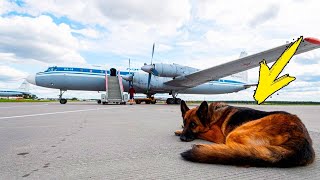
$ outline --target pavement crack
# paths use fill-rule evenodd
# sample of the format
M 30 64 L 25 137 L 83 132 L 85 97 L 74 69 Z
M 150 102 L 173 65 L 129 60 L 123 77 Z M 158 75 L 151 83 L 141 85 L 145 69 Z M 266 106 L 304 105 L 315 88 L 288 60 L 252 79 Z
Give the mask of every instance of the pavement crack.
M 22 176 L 23 177 L 27 177 L 32 173 L 29 173 Z
M 44 168 L 48 168 L 50 164 L 51 163 L 47 163 L 42 167 Z

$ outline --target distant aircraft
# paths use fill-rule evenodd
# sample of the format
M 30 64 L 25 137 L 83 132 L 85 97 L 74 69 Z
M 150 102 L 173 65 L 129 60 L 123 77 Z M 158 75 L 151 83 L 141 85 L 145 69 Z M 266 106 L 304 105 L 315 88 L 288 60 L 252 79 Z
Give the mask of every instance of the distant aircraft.
M 152 63 L 154 51 L 153 45 L 151 63 L 141 67 L 141 71 L 130 71 L 130 67 L 125 71 L 119 72 L 122 77 L 122 82 L 126 93 L 129 88 L 129 84 L 133 85 L 137 93 L 143 93 L 150 97 L 157 93 L 168 93 L 173 97 L 167 99 L 167 104 L 178 104 L 182 99 L 176 98 L 178 94 L 220 94 L 236 92 L 247 88 L 253 86 L 253 84 L 248 84 L 247 79 L 247 72 L 242 72 L 255 67 L 258 67 L 260 62 L 264 59 L 269 63 L 276 61 L 289 45 L 289 43 L 281 46 L 255 54 L 244 57 L 244 52 L 239 59 L 216 66 L 201 70 L 191 67 L 176 64 Z M 67 90 L 106 91 L 106 86 L 105 75 L 110 73 L 114 68 L 106 70 L 72 67 L 56 67 L 49 67 L 46 71 L 37 73 L 33 75 L 28 76 L 27 81 L 32 84 L 39 86 L 51 88 L 60 89 L 60 103 L 65 104 L 67 100 L 62 98 L 62 94 Z M 295 55 L 309 51 L 320 47 L 320 40 L 313 38 L 304 38 Z
M 0 97 L 31 97 L 35 95 L 31 93 L 29 91 L 29 85 L 25 80 L 20 86 L 18 89 L 0 89 Z

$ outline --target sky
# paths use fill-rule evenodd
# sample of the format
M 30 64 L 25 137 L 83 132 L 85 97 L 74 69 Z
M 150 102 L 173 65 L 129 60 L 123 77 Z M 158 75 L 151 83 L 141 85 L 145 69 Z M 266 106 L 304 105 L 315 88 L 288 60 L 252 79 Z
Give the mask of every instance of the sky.
M 129 57 L 133 68 L 140 68 L 145 63 L 150 63 L 152 44 L 155 43 L 154 63 L 175 63 L 203 69 L 234 60 L 238 58 L 241 51 L 245 51 L 249 54 L 257 53 L 292 41 L 300 36 L 320 38 L 320 27 L 318 9 L 320 2 L 316 0 L 271 0 L 265 1 L 245 0 L 241 1 L 231 0 L 173 0 L 90 0 L 0 0 L 0 88 L 14 89 L 18 87 L 28 75 L 44 70 L 51 66 L 69 66 L 86 67 L 127 69 Z M 295 56 L 289 63 L 282 74 L 288 73 L 297 79 L 276 93 L 268 100 L 301 101 L 320 101 L 320 49 Z M 220 95 L 180 95 L 182 99 L 215 100 L 253 100 L 254 87 L 240 92 Z M 31 92 L 40 97 L 57 97 L 59 90 L 31 86 Z M 96 92 L 74 91 L 67 91 L 63 97 L 98 98 L 101 96 Z M 256 83 L 259 76 L 259 68 L 248 70 L 250 83 Z

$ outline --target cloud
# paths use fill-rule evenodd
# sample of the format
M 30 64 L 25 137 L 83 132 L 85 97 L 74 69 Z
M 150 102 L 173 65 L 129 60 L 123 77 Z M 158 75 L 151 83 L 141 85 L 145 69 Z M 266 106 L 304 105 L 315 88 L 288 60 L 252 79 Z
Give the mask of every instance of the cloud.
M 249 23 L 250 26 L 252 27 L 256 27 L 258 25 L 265 23 L 265 22 L 270 20 L 274 18 L 278 15 L 280 9 L 279 6 L 278 6 L 274 4 L 275 5 L 270 5 L 267 9 L 254 17 Z
M 68 63 L 72 64 L 81 63 L 85 63 L 85 61 L 78 52 L 79 46 L 79 41 L 72 36 L 70 27 L 65 24 L 56 25 L 49 16 L 40 16 L 35 18 L 16 16 L 10 17 L 0 17 L 0 53 L 4 53 L 9 57 L 7 58 L 17 57 L 17 59 L 31 59 L 48 63 Z
M 298 64 L 303 65 L 317 65 L 320 61 L 320 59 L 312 59 L 302 58 L 298 58 L 294 61 Z
M 181 26 L 182 22 L 186 20 L 189 16 L 189 12 L 190 8 L 189 2 L 185 0 L 178 0 L 174 1 L 166 0 L 162 0 L 148 1 L 142 0 L 130 1 L 120 0 L 116 1 L 110 0 L 108 1 L 97 1 L 97 4 L 100 10 L 104 15 L 110 19 L 117 21 L 125 21 L 123 22 L 132 21 L 137 21 L 142 22 L 145 24 L 153 24 L 151 25 L 160 24 L 172 24 L 174 27 Z
M 8 66 L 2 65 L 0 65 L 0 81 L 7 82 L 14 81 L 18 81 L 22 79 L 22 78 L 26 78 L 28 74 L 27 74 L 24 72 L 13 68 Z
M 31 15 L 37 17 L 43 14 L 51 14 L 57 18 L 61 18 L 68 19 L 70 26 L 75 23 L 86 27 L 86 30 L 72 30 L 75 36 L 79 35 L 80 43 L 82 50 L 89 51 L 114 53 L 116 54 L 137 55 L 148 51 L 153 42 L 164 44 L 168 44 L 169 39 L 179 34 L 179 29 L 184 23 L 188 21 L 190 17 L 191 5 L 188 0 L 176 0 L 178 1 L 162 0 L 147 1 L 143 0 L 131 1 L 120 0 L 116 1 L 108 0 L 94 0 L 89 2 L 82 0 L 71 0 L 67 1 L 59 0 L 58 1 L 52 0 L 45 1 L 39 0 L 26 1 L 24 7 L 20 8 L 17 12 L 22 13 L 26 13 Z M 80 36 L 86 36 L 90 39 L 84 39 Z
M 297 79 L 301 80 L 299 81 L 310 82 L 320 82 L 320 75 L 304 74 L 306 75 L 303 75 L 297 76 Z
M 15 4 L 15 3 L 4 0 L 0 1 L 0 14 L 5 14 L 13 10 L 18 8 L 17 4 Z

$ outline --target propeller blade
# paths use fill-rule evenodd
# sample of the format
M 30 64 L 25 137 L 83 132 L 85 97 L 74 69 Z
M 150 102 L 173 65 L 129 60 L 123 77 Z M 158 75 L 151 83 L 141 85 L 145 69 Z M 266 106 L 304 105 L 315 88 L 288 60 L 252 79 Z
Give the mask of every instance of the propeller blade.
M 148 80 L 147 91 L 148 93 L 150 89 L 151 75 L 153 74 L 149 73 Z
M 152 53 L 151 64 L 152 66 L 152 62 L 154 53 L 155 43 L 153 43 Z
M 131 65 L 130 61 L 130 57 L 129 59 L 129 75 L 131 70 L 130 63 Z
M 152 69 L 151 71 L 153 75 L 158 76 L 159 76 L 159 74 L 157 70 L 156 69 Z
M 129 82 L 129 86 L 130 88 L 133 84 L 133 78 L 134 74 L 131 74 L 131 62 L 129 57 L 129 74 L 128 75 L 123 77 L 123 78 Z

